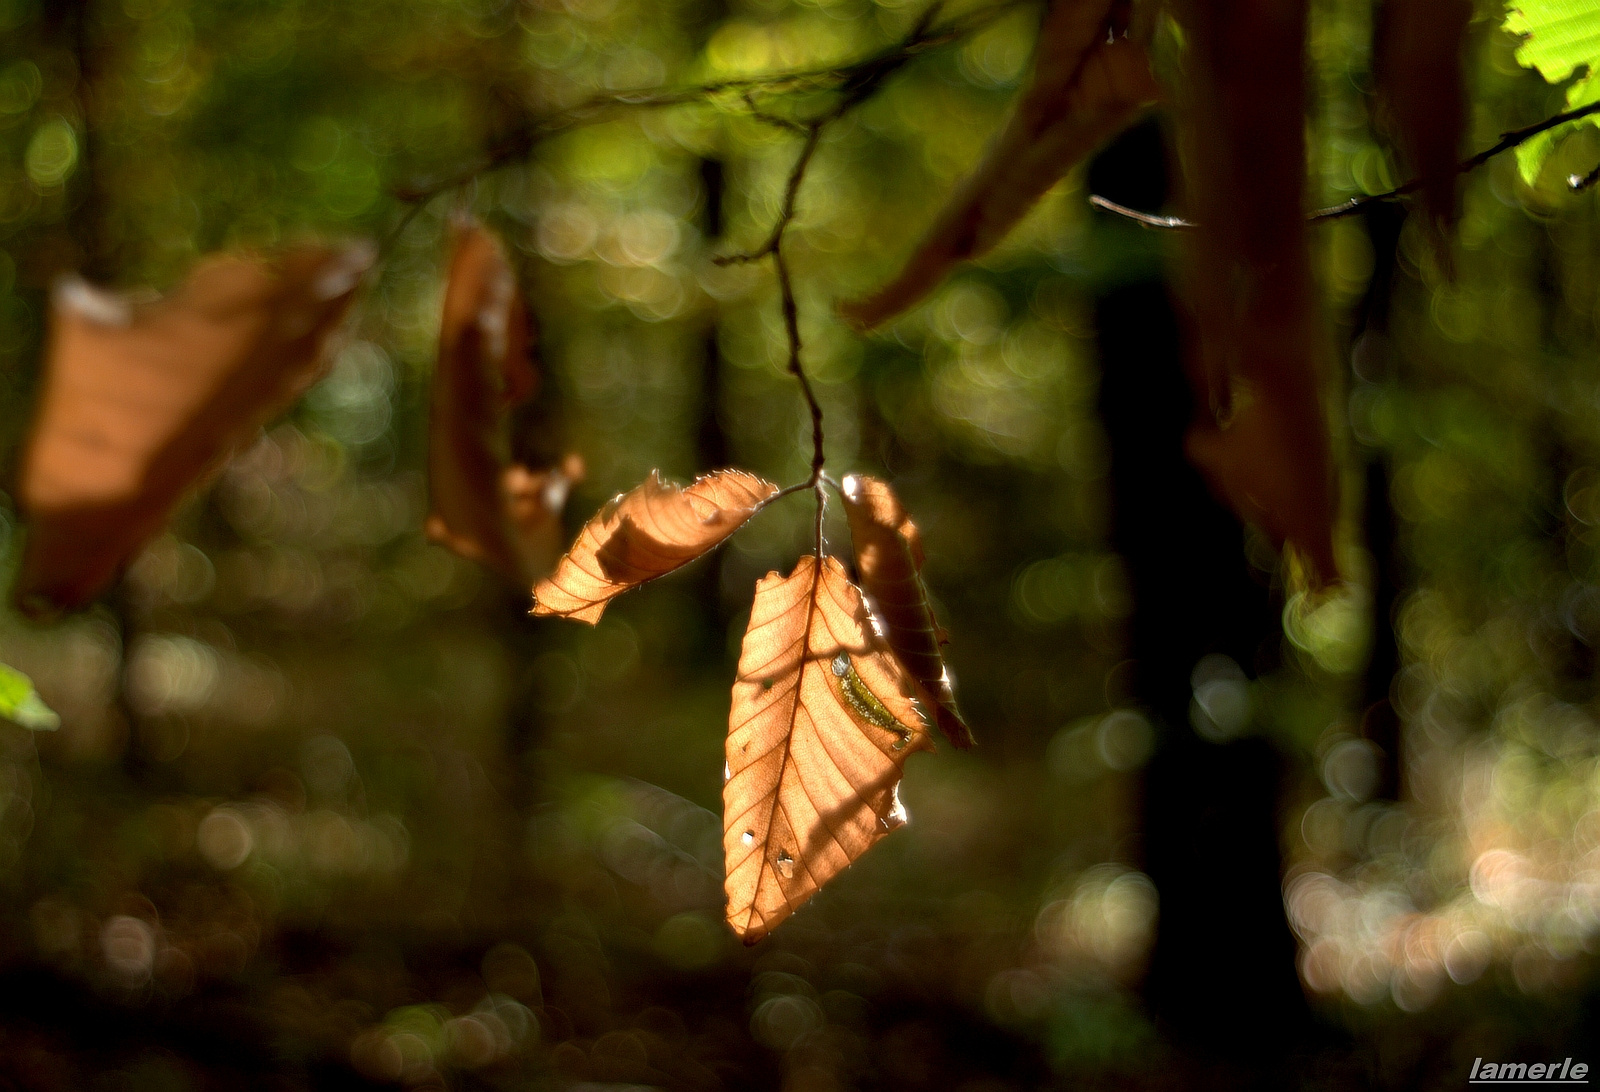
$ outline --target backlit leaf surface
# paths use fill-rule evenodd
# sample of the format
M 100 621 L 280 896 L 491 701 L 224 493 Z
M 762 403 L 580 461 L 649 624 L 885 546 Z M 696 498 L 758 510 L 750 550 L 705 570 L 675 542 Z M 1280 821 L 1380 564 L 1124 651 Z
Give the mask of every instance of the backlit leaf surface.
M 28 730 L 54 730 L 60 726 L 60 717 L 44 703 L 28 676 L 6 664 L 0 664 L 0 716 Z
M 906 820 L 896 792 L 909 753 L 933 746 L 926 722 L 914 699 L 917 686 L 872 627 L 862 596 L 836 559 L 805 556 L 786 578 L 772 572 L 758 583 L 733 690 L 726 753 L 728 776 L 724 789 L 724 847 L 728 922 L 746 944 L 760 940 L 877 841 Z
M 888 483 L 871 477 L 854 475 L 844 478 L 842 494 L 862 586 L 871 599 L 875 616 L 885 627 L 885 636 L 900 662 L 922 688 L 922 696 L 948 740 L 958 748 L 972 747 L 974 739 L 957 709 L 951 683 L 940 650 L 940 635 L 920 574 L 924 559 L 919 532 Z
M 1124 127 L 1159 95 L 1143 44 L 1132 37 L 1109 34 L 1113 5 L 1109 0 L 1061 0 L 1050 7 L 1041 29 L 1033 77 L 1008 121 L 973 174 L 961 184 L 898 277 L 870 297 L 840 305 L 841 314 L 860 329 L 872 328 L 915 304 L 939 284 L 958 262 L 986 254 L 1066 172 Z
M 457 226 L 441 325 L 440 349 L 431 392 L 429 454 L 430 514 L 425 527 L 430 539 L 527 587 L 552 570 L 561 552 L 560 515 L 572 482 L 582 476 L 582 461 L 571 456 L 562 467 L 534 469 L 511 461 L 507 431 L 509 411 L 535 393 L 539 381 L 530 356 L 531 328 L 527 309 L 500 242 L 482 226 L 469 222 Z
M 251 438 L 259 427 L 300 395 L 324 371 L 324 343 L 339 325 L 373 256 L 371 247 L 301 246 L 271 259 L 215 256 L 201 263 L 182 286 L 164 299 L 143 303 L 92 288 L 80 281 L 66 282 L 55 291 L 42 396 L 22 462 L 19 497 L 30 527 L 16 592 L 19 603 L 32 613 L 83 605 L 108 586 L 141 546 L 161 528 L 184 493 Z
M 1576 77 L 1567 89 L 1565 109 L 1575 109 L 1600 100 L 1600 6 L 1586 0 L 1514 0 L 1507 13 L 1503 29 L 1523 39 L 1515 52 L 1517 62 L 1536 69 L 1549 83 L 1556 84 Z M 1521 173 L 1530 184 L 1535 179 L 1563 129 L 1551 130 L 1519 145 L 1516 153 Z M 1591 125 L 1600 122 L 1600 117 L 1592 116 L 1574 124 Z
M 744 524 L 779 487 L 741 469 L 726 469 L 704 475 L 685 488 L 663 480 L 655 470 L 643 484 L 613 499 L 589 520 L 553 574 L 536 585 L 533 614 L 573 618 L 593 624 L 599 620 L 610 598 L 676 569 L 707 552 Z

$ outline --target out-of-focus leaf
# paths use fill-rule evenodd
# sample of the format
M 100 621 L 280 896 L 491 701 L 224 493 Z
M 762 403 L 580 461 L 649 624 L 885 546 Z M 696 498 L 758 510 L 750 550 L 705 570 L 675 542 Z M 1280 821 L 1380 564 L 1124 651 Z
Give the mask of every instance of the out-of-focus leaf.
M 896 793 L 908 754 L 933 745 L 927 724 L 915 702 L 916 684 L 873 628 L 862 596 L 835 559 L 805 556 L 786 579 L 773 572 L 758 583 L 733 690 L 726 753 L 728 779 L 724 788 L 724 847 L 728 922 L 746 944 L 757 942 L 882 837 L 906 821 Z
M 932 710 L 937 724 L 954 746 L 967 749 L 975 744 L 971 733 L 956 707 L 952 686 L 940 649 L 940 635 L 919 573 L 924 562 L 920 534 L 889 484 L 868 476 L 851 475 L 842 481 L 842 495 L 862 584 L 873 605 L 875 617 L 883 623 L 888 644 L 921 689 L 921 697 Z
M 167 298 L 142 303 L 69 280 L 56 290 L 42 398 L 22 462 L 19 495 L 30 528 L 16 588 L 18 603 L 30 613 L 81 606 L 103 590 L 144 543 L 161 528 L 186 490 L 213 470 L 322 374 L 325 344 L 348 310 L 359 280 L 374 258 L 369 245 L 343 247 L 301 246 L 273 258 L 215 257 L 200 264 L 185 283 Z
M 1385 127 L 1393 131 L 1407 162 L 1422 182 L 1422 193 L 1431 223 L 1441 243 L 1458 218 L 1458 167 L 1466 117 L 1466 96 L 1463 78 L 1463 53 L 1472 7 L 1470 0 L 1384 0 L 1379 9 L 1374 52 L 1378 96 Z
M 429 483 L 431 511 L 425 527 L 430 539 L 527 587 L 552 570 L 561 552 L 560 515 L 572 482 L 582 477 L 582 460 L 570 455 L 561 468 L 531 468 L 511 461 L 506 427 L 509 412 L 536 392 L 538 377 L 530 358 L 531 330 L 527 309 L 500 242 L 479 224 L 458 224 L 444 303 L 438 364 L 433 379 L 430 413 Z
M 1319 406 L 1299 398 L 1251 399 L 1236 387 L 1233 417 L 1225 427 L 1196 427 L 1188 434 L 1186 448 L 1189 455 L 1236 514 L 1268 531 L 1279 542 L 1288 541 L 1301 551 L 1315 581 L 1326 582 L 1338 575 L 1333 552 L 1331 499 L 1328 487 L 1319 490 L 1311 476 L 1326 466 L 1326 448 L 1319 452 L 1314 445 L 1327 441 L 1317 433 L 1326 429 Z
M 702 476 L 685 488 L 665 481 L 654 470 L 645 482 L 611 501 L 586 524 L 553 575 L 537 584 L 533 614 L 572 618 L 596 624 L 610 599 L 638 585 L 672 571 L 702 555 L 732 534 L 778 491 L 778 487 L 751 473 L 727 468 Z
M 60 722 L 59 716 L 45 704 L 37 692 L 28 676 L 4 664 L 0 664 L 0 716 L 24 728 L 35 731 L 58 729 Z
M 938 285 L 957 263 L 987 253 L 1068 170 L 1134 119 L 1142 109 L 1155 101 L 1159 93 L 1143 44 L 1131 36 L 1109 36 L 1113 6 L 1110 0 L 1058 0 L 1047 12 L 1036 51 L 1034 76 L 1011 116 L 974 173 L 961 184 L 898 277 L 868 298 L 841 304 L 840 314 L 859 329 L 873 328 L 914 304 Z
M 1198 227 L 1188 234 L 1188 296 L 1194 322 L 1189 368 L 1197 390 L 1197 418 L 1189 436 L 1188 450 L 1216 492 L 1240 514 L 1304 554 L 1313 582 L 1329 581 L 1338 575 L 1332 545 L 1335 505 L 1327 423 L 1319 393 L 1326 338 L 1315 302 L 1304 209 L 1306 76 L 1304 64 L 1306 17 L 1305 0 L 1243 5 L 1226 0 L 1181 0 L 1174 9 L 1189 40 L 1180 118 L 1186 195 Z
M 1575 109 L 1600 100 L 1600 6 L 1586 0 L 1516 0 L 1507 12 L 1503 26 L 1506 31 L 1523 39 L 1516 51 L 1516 58 L 1523 66 L 1536 68 L 1549 83 L 1559 83 L 1579 75 L 1567 90 L 1566 109 Z M 1534 182 L 1557 140 L 1553 130 L 1517 147 L 1518 164 L 1525 181 Z M 1575 124 L 1600 124 L 1600 118 L 1592 116 Z

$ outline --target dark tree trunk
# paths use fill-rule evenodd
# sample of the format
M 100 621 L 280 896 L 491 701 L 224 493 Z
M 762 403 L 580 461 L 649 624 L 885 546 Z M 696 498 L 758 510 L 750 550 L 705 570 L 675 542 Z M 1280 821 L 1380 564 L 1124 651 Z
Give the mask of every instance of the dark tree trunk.
M 1109 289 L 1096 302 L 1096 322 L 1103 373 L 1099 407 L 1110 445 L 1113 542 L 1128 566 L 1135 603 L 1131 632 L 1135 696 L 1156 723 L 1160 746 L 1145 772 L 1142 799 L 1143 862 L 1161 898 L 1158 932 L 1143 993 L 1160 1030 L 1190 1060 L 1180 1081 L 1190 1087 L 1276 1087 L 1284 1063 L 1303 1037 L 1309 1013 L 1295 972 L 1295 947 L 1283 913 L 1279 843 L 1282 760 L 1268 741 L 1248 734 L 1221 743 L 1202 739 L 1191 726 L 1193 674 L 1201 658 L 1217 654 L 1231 658 L 1248 675 L 1272 665 L 1281 636 L 1272 594 L 1246 561 L 1241 523 L 1213 497 L 1183 453 L 1183 439 L 1194 413 L 1191 391 L 1182 368 L 1182 334 L 1165 282 L 1151 278 Z M 1156 210 L 1165 202 L 1166 161 L 1159 129 L 1153 123 L 1129 132 L 1098 157 L 1090 170 L 1092 191 L 1132 207 Z
M 1361 731 L 1379 752 L 1374 797 L 1398 802 L 1404 789 L 1400 719 L 1391 701 L 1391 690 L 1401 662 L 1394 626 L 1394 611 L 1402 593 L 1397 524 L 1390 497 L 1391 473 L 1386 451 L 1366 445 L 1364 529 L 1367 549 L 1373 561 L 1371 650 L 1363 681 Z M 1373 275 L 1358 312 L 1351 356 L 1353 389 L 1385 379 L 1393 365 L 1388 337 L 1389 319 L 1398 244 L 1406 213 L 1401 205 L 1382 203 L 1369 206 L 1363 218 L 1374 255 Z

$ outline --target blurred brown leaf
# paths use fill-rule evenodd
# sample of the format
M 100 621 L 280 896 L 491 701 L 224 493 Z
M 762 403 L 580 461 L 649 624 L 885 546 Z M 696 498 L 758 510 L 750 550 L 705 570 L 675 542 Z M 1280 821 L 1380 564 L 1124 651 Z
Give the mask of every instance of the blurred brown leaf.
M 988 253 L 1064 174 L 1156 100 L 1159 92 L 1143 44 L 1131 37 L 1114 35 L 1112 0 L 1058 0 L 1046 14 L 1036 50 L 1034 75 L 1003 130 L 996 137 L 979 166 L 957 189 L 899 276 L 867 298 L 840 304 L 840 314 L 859 329 L 869 329 L 904 311 L 932 291 L 959 262 Z
M 1326 337 L 1315 302 L 1305 218 L 1305 1 L 1237 4 L 1234 0 L 1179 0 L 1174 9 L 1190 40 L 1184 68 L 1187 94 L 1178 97 L 1186 192 L 1197 228 L 1188 234 L 1188 293 L 1195 325 L 1190 364 L 1197 393 L 1197 419 L 1189 435 L 1188 450 L 1217 493 L 1244 518 L 1257 522 L 1280 543 L 1287 541 L 1304 555 L 1316 583 L 1337 577 L 1332 542 L 1335 504 L 1327 422 L 1319 392 Z
M 571 484 L 583 476 L 582 460 L 570 455 L 560 468 L 531 468 L 511 461 L 507 431 L 509 412 L 536 392 L 539 380 L 530 356 L 531 326 L 527 309 L 500 242 L 479 224 L 468 222 L 457 225 L 442 318 L 439 356 L 431 391 L 429 454 L 430 513 L 425 528 L 430 539 L 527 587 L 552 570 L 561 553 L 561 514 Z
M 613 499 L 588 521 L 554 573 L 536 586 L 533 614 L 573 618 L 594 624 L 599 620 L 607 603 L 618 594 L 676 569 L 702 555 L 732 534 L 778 491 L 778 487 L 746 471 L 727 469 L 704 475 L 685 488 L 662 480 L 655 470 L 643 484 Z
M 1409 166 L 1422 181 L 1422 192 L 1436 246 L 1441 248 L 1458 215 L 1458 168 L 1466 125 L 1466 92 L 1464 84 L 1463 53 L 1473 8 L 1470 0 L 1383 0 L 1378 10 L 1374 38 L 1374 66 L 1381 127 L 1393 134 Z
M 374 254 L 370 246 L 289 248 L 275 258 L 213 257 L 201 263 L 183 285 L 166 298 L 148 302 L 104 292 L 74 279 L 56 289 L 41 400 L 22 460 L 18 497 L 30 527 L 15 594 L 23 610 L 36 614 L 83 605 L 108 586 L 141 546 L 163 526 L 184 492 L 247 442 L 259 427 L 300 395 L 324 370 L 324 343 L 339 325 Z
M 954 746 L 967 749 L 975 744 L 971 733 L 957 709 L 950 679 L 940 651 L 941 636 L 919 573 L 924 563 L 920 534 L 888 483 L 868 476 L 853 475 L 845 478 L 841 490 L 862 585 L 873 604 L 875 617 L 885 625 L 887 643 L 921 689 L 920 698 L 932 710 L 937 724 Z
M 724 789 L 724 843 L 728 923 L 748 945 L 760 940 L 870 846 L 906 820 L 896 792 L 908 754 L 933 745 L 926 721 L 914 699 L 918 686 L 872 627 L 862 596 L 834 557 L 819 561 L 808 554 L 786 579 L 773 572 L 758 583 L 733 690 L 726 753 L 728 776 Z

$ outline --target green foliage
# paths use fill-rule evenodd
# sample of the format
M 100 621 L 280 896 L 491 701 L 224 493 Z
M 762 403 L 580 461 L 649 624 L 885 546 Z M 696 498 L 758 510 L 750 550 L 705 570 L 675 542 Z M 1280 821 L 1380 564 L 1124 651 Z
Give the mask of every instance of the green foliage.
M 1503 29 L 1524 38 L 1514 54 L 1522 65 L 1536 69 L 1552 85 L 1572 80 L 1566 91 L 1565 109 L 1572 110 L 1600 101 L 1600 3 L 1595 0 L 1519 0 L 1519 5 L 1508 10 Z M 1519 146 L 1515 152 L 1523 178 L 1532 185 L 1554 148 L 1559 136 L 1571 129 L 1563 127 L 1545 132 Z M 1600 114 L 1575 124 L 1587 125 L 1600 123 Z
M 43 702 L 29 677 L 5 664 L 0 664 L 0 715 L 20 726 L 32 730 L 54 730 L 59 727 L 60 717 Z

